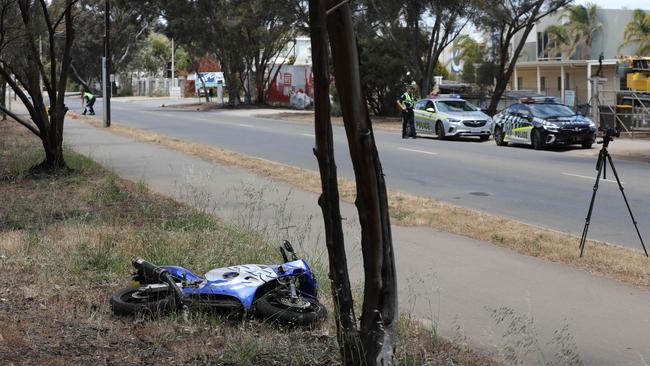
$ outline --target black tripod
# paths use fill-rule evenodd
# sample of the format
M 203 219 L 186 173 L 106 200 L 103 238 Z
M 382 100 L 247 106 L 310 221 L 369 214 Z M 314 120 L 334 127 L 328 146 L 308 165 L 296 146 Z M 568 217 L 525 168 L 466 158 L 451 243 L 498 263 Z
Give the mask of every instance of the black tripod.
M 648 258 L 648 253 L 645 246 L 637 225 L 637 223 L 632 213 L 622 185 L 615 168 L 611 157 L 607 150 L 608 148 L 609 142 L 613 141 L 613 137 L 618 137 L 619 135 L 615 129 L 607 129 L 603 141 L 597 142 L 603 145 L 599 153 L 596 167 L 597 173 L 596 181 L 593 188 L 593 192 L 580 243 L 580 257 L 583 256 L 584 249 L 592 213 L 597 190 L 598 190 L 601 173 L 604 180 L 606 178 L 606 164 L 609 163 L 613 172 L 635 228 L 646 256 Z

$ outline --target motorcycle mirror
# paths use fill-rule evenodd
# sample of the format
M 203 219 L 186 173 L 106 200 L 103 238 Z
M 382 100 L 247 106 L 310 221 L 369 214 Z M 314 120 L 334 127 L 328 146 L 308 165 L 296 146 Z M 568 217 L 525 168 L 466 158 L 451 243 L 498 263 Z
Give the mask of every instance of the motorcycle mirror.
M 284 249 L 289 252 L 291 253 L 295 253 L 295 252 L 292 246 L 288 240 L 284 240 L 283 243 Z

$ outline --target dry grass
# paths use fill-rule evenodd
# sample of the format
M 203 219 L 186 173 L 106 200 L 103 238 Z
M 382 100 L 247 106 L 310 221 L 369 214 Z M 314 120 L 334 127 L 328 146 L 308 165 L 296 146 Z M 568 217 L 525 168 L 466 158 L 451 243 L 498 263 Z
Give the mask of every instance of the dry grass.
M 0 123 L 0 220 L 0 325 L 0 353 L 5 364 L 109 364 L 132 365 L 155 364 L 284 365 L 339 365 L 335 334 L 336 328 L 332 316 L 317 329 L 283 329 L 245 318 L 230 321 L 207 313 L 191 312 L 187 317 L 173 316 L 147 321 L 112 316 L 108 304 L 109 295 L 128 284 L 132 270 L 129 259 L 137 254 L 158 263 L 181 264 L 202 273 L 214 267 L 245 263 L 273 263 L 278 261 L 277 248 L 255 232 L 224 224 L 210 215 L 148 191 L 146 184 L 122 180 L 88 159 L 68 152 L 65 159 L 74 171 L 64 176 L 35 178 L 24 174 L 25 169 L 42 158 L 38 141 L 19 127 Z M 493 365 L 492 361 L 464 346 L 457 346 L 437 336 L 437 332 L 406 316 L 400 329 L 400 346 L 396 362 L 403 365 Z M 329 309 L 333 308 L 322 266 L 314 265 L 321 284 L 321 300 Z
M 499 246 L 511 249 L 523 254 L 546 260 L 566 264 L 596 274 L 608 277 L 641 287 L 650 287 L 650 267 L 646 258 L 638 251 L 594 241 L 588 241 L 586 255 L 582 258 L 578 257 L 578 247 L 579 239 L 575 236 L 456 206 L 433 199 L 420 197 L 392 190 L 389 193 L 389 204 L 391 208 L 391 217 L 395 224 L 406 226 L 423 226 L 489 242 Z M 142 141 L 153 142 L 212 162 L 240 167 L 259 175 L 282 181 L 311 192 L 319 193 L 321 189 L 320 176 L 317 172 L 240 154 L 235 152 L 212 146 L 193 143 L 114 123 L 111 128 L 112 132 Z M 339 187 L 342 199 L 351 203 L 355 200 L 355 184 L 351 181 L 339 178 Z M 95 120 L 83 119 L 84 122 L 99 126 Z

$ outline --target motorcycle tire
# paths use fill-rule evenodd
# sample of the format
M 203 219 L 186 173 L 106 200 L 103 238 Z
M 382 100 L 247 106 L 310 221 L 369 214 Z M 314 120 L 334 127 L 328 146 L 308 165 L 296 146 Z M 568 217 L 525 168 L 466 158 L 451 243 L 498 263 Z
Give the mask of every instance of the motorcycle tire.
M 123 316 L 143 315 L 148 316 L 155 316 L 170 312 L 174 307 L 174 297 L 172 293 L 168 291 L 149 294 L 139 294 L 140 287 L 129 287 L 120 290 L 111 297 L 110 302 L 113 314 Z
M 254 314 L 265 321 L 287 325 L 306 326 L 312 325 L 320 321 L 326 317 L 326 309 L 317 299 L 306 295 L 300 295 L 299 304 L 291 304 L 288 291 L 286 290 L 273 290 L 261 297 L 256 301 Z

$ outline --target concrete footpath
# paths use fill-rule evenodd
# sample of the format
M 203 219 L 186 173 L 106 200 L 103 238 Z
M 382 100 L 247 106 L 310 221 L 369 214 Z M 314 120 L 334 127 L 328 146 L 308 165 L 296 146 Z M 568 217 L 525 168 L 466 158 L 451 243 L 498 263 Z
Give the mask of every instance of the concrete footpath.
M 650 292 L 564 266 L 531 258 L 482 242 L 429 229 L 393 226 L 399 285 L 400 309 L 421 318 L 433 320 L 442 335 L 503 356 L 510 347 L 516 349 L 525 364 L 551 364 L 574 354 L 586 365 L 647 365 L 650 361 Z M 317 202 L 317 195 L 257 176 L 240 169 L 218 165 L 152 144 L 134 141 L 70 119 L 66 125 L 65 140 L 68 145 L 101 163 L 123 177 L 134 181 L 145 180 L 153 190 L 166 194 L 213 213 L 227 221 L 259 230 L 278 240 L 287 235 L 281 227 L 296 226 L 286 230 L 290 239 L 301 244 L 311 258 L 326 264 L 326 252 L 322 239 L 322 215 Z M 359 282 L 361 271 L 358 221 L 354 205 L 343 203 L 342 208 L 353 279 Z

